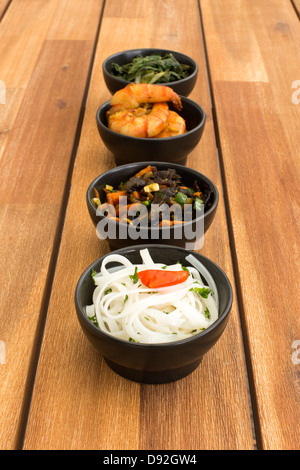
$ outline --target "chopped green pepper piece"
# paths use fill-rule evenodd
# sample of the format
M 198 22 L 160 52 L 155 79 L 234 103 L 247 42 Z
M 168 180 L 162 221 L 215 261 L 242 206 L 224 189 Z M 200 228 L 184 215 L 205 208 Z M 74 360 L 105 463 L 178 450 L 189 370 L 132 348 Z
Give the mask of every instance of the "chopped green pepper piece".
M 202 199 L 198 198 L 196 198 L 194 204 L 194 209 L 197 210 L 202 210 L 202 206 L 204 203 L 204 201 Z
M 186 203 L 187 195 L 182 193 L 183 192 L 178 191 L 175 196 L 175 201 L 181 205 L 184 205 Z
M 148 200 L 144 200 L 146 201 L 141 201 L 141 203 L 147 207 L 150 206 L 151 202 Z

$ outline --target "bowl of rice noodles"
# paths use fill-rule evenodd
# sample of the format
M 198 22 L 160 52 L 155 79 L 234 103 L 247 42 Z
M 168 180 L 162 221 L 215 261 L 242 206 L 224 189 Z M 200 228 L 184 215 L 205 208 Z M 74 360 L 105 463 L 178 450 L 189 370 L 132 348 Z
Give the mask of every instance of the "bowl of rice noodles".
M 116 373 L 125 378 L 136 382 L 157 384 L 176 381 L 190 374 L 199 366 L 204 355 L 211 349 L 221 336 L 227 324 L 232 304 L 232 289 L 229 279 L 222 269 L 212 261 L 196 252 L 177 247 L 156 245 L 137 245 L 110 252 L 88 266 L 79 278 L 75 291 L 75 306 L 79 323 L 87 339 L 102 356 L 109 367 Z

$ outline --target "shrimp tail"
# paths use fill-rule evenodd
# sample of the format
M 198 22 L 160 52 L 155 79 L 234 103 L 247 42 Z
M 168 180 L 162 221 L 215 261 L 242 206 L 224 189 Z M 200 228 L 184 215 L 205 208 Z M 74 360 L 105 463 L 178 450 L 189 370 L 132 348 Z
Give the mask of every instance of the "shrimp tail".
M 181 99 L 179 95 L 175 94 L 174 98 L 171 101 L 176 109 L 179 111 L 182 109 L 182 104 Z

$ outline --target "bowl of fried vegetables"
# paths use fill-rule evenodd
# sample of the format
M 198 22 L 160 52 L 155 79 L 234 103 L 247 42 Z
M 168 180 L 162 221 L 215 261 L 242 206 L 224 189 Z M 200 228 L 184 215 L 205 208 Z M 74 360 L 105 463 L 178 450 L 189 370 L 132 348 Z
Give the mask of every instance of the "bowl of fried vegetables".
M 89 213 L 99 239 L 107 240 L 111 250 L 117 249 L 137 244 L 164 243 L 190 249 L 197 249 L 202 247 L 205 233 L 212 223 L 216 213 L 219 198 L 218 189 L 209 178 L 193 169 L 181 165 L 150 161 L 139 163 L 134 163 L 115 167 L 100 175 L 89 185 L 86 195 L 86 200 Z
M 144 48 L 123 51 L 112 55 L 105 60 L 102 66 L 104 79 L 107 87 L 112 94 L 125 86 L 129 83 L 138 83 L 161 84 L 171 86 L 175 92 L 183 96 L 188 96 L 194 88 L 197 79 L 198 69 L 197 63 L 190 57 L 182 53 L 166 49 Z
M 198 144 L 203 134 L 206 118 L 205 112 L 199 104 L 186 97 L 177 94 L 171 87 L 155 84 L 128 84 L 113 95 L 110 100 L 101 105 L 97 110 L 96 119 L 99 134 L 104 144 L 113 155 L 117 166 L 132 162 L 140 162 L 154 160 L 180 164 L 185 165 L 188 156 Z

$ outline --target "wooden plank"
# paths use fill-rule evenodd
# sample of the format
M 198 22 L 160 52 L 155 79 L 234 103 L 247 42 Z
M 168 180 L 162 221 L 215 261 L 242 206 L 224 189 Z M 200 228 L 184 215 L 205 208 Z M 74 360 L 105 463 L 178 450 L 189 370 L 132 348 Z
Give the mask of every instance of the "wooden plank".
M 86 73 L 89 65 L 91 50 L 91 44 L 84 41 L 69 41 L 45 41 L 39 58 L 19 112 L 14 124 L 18 132 L 13 133 L 6 146 L 4 154 L 0 162 L 0 176 L 2 192 L 0 198 L 0 203 L 7 203 L 12 202 L 22 204 L 30 203 L 43 204 L 52 203 L 61 204 L 65 183 L 70 161 L 69 154 L 65 157 L 67 144 L 69 152 L 72 148 L 78 117 L 86 82 L 81 79 L 85 77 L 78 66 L 79 57 Z M 54 80 L 44 80 L 51 61 L 51 71 Z M 28 113 L 34 102 L 34 113 L 28 117 Z M 73 126 L 66 125 L 67 119 L 72 119 Z M 31 157 L 22 159 L 22 155 Z M 27 126 L 22 124 L 27 121 Z M 43 153 L 43 159 L 39 156 Z
M 55 21 L 52 22 L 47 32 L 47 39 L 64 40 L 74 40 L 78 41 L 85 40 L 89 40 L 94 41 L 95 37 L 95 27 L 97 27 L 100 12 L 102 8 L 102 2 L 97 2 L 94 0 L 64 0 L 61 4 L 59 9 L 55 13 Z
M 300 148 L 299 129 L 300 107 L 292 101 L 292 82 L 299 78 L 300 55 L 299 50 L 300 35 L 299 22 L 290 2 L 247 0 L 221 2 L 202 0 L 201 5 L 221 146 L 227 189 L 227 196 L 233 232 L 244 317 L 243 323 L 246 330 L 257 406 L 257 422 L 260 429 L 259 446 L 265 449 L 299 449 L 299 362 L 292 361 L 293 343 L 299 339 L 299 296 L 297 299 L 299 272 L 299 183 L 300 169 L 299 164 Z M 260 74 L 246 75 L 245 80 L 235 74 L 234 63 L 238 69 L 246 56 L 249 61 L 247 70 L 259 70 Z M 243 15 L 236 15 L 236 9 L 242 11 Z
M 96 32 L 102 3 L 92 0 L 85 1 L 79 0 L 75 1 L 69 0 L 62 2 L 58 0 L 47 1 L 43 0 L 14 0 L 11 4 L 9 10 L 1 22 L 0 31 L 0 78 L 6 85 L 6 104 L 5 113 L 2 106 L 0 117 L 0 158 L 3 151 L 6 138 L 12 130 L 13 123 L 19 109 L 20 104 L 26 88 L 45 40 L 93 40 Z
M 45 288 L 55 253 L 60 219 L 73 148 L 94 45 L 93 40 L 46 40 L 47 27 L 52 23 L 46 21 L 46 33 L 42 32 L 38 42 L 33 33 L 40 34 L 38 23 L 46 19 L 51 10 L 59 12 L 59 2 L 30 2 L 14 2 L 20 10 L 9 9 L 0 28 L 8 45 L 10 25 L 12 37 L 17 38 L 19 31 L 22 38 L 28 37 L 30 45 L 34 41 L 39 49 L 39 55 L 34 48 L 31 57 L 27 50 L 24 56 L 25 65 L 19 58 L 22 49 L 20 43 L 13 42 L 11 51 L 1 61 L 8 87 L 7 104 L 3 106 L 4 116 L 1 122 L 8 130 L 1 142 L 3 146 L 0 164 L 1 193 L 0 198 L 1 242 L 1 266 L 0 273 L 3 287 L 0 296 L 0 339 L 5 343 L 6 363 L 0 366 L 0 402 L 4 404 L 0 418 L 0 449 L 13 449 L 18 445 L 23 416 L 22 404 L 26 399 L 27 387 L 30 382 L 31 363 L 38 341 L 39 329 L 42 325 L 47 292 Z M 102 4 L 98 3 L 98 17 L 94 16 L 88 27 L 96 35 Z M 79 13 L 85 7 L 81 1 L 77 3 Z M 13 63 L 13 70 L 9 70 L 9 63 Z M 17 76 L 19 60 L 20 77 Z M 24 15 L 22 23 L 22 6 Z M 1 41 L 1 48 L 5 49 Z
M 14 0 L 7 11 L 1 22 L 0 29 L 0 80 L 4 83 L 6 91 L 6 106 L 1 105 L 0 112 L 0 159 L 4 150 L 6 142 L 10 133 L 13 132 L 13 126 L 29 80 L 33 71 L 36 61 L 41 49 L 49 25 L 52 19 L 53 13 L 57 7 L 57 1 L 46 2 L 42 0 L 33 2 L 29 0 Z
M 34 65 L 39 54 L 48 29 L 58 5 L 57 1 L 49 1 L 37 0 L 33 2 L 29 0 L 14 0 L 10 6 L 0 25 L 0 54 L 1 58 L 0 71 L 1 80 L 5 82 L 8 88 L 15 88 L 26 87 L 32 73 Z
M 189 156 L 188 165 L 202 171 L 215 181 L 220 191 L 220 204 L 216 218 L 205 239 L 203 253 L 215 260 L 228 274 L 234 286 L 219 167 L 201 37 L 198 2 L 191 0 L 183 12 L 181 0 L 166 1 L 159 10 L 155 0 L 135 0 L 125 1 L 107 0 L 105 6 L 88 98 L 72 180 L 71 189 L 39 363 L 24 444 L 25 449 L 187 449 L 213 448 L 253 449 L 253 442 L 237 307 L 235 300 L 228 329 L 214 349 L 208 353 L 199 369 L 181 381 L 161 386 L 141 385 L 125 380 L 113 373 L 87 342 L 77 322 L 74 303 L 74 291 L 79 275 L 95 259 L 109 251 L 107 242 L 98 240 L 86 208 L 85 195 L 88 185 L 96 176 L 114 165 L 112 155 L 107 151 L 99 137 L 95 123 L 96 109 L 110 96 L 104 85 L 101 67 L 106 56 L 122 49 L 137 47 L 169 47 L 192 55 L 200 66 L 199 79 L 191 98 L 202 104 L 207 112 L 207 124 L 203 139 L 195 151 Z

